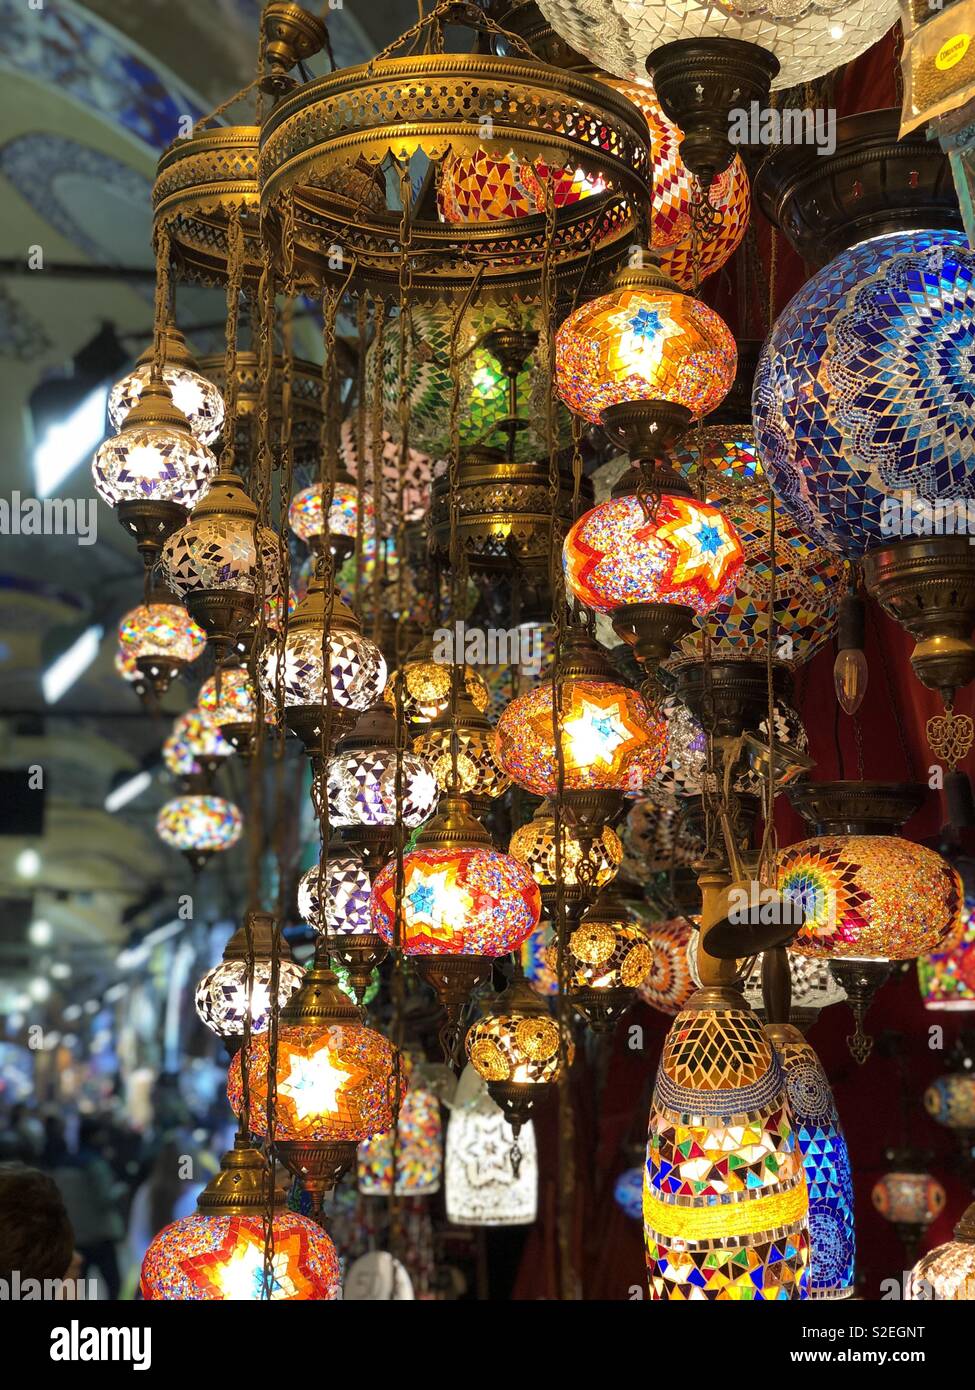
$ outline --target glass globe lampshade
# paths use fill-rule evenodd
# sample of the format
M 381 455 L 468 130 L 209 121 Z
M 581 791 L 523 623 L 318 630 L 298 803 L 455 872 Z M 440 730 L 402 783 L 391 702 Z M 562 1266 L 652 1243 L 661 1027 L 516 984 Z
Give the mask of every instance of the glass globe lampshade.
M 449 664 L 435 659 L 432 639 L 426 637 L 414 647 L 403 663 L 402 675 L 392 672 L 382 698 L 394 709 L 397 697 L 402 701 L 404 718 L 411 725 L 429 724 L 441 718 L 449 712 L 451 699 L 452 668 Z M 463 690 L 480 714 L 488 709 L 489 695 L 486 683 L 474 668 L 465 664 L 463 676 Z
M 171 733 L 163 745 L 163 758 L 168 769 L 175 777 L 191 776 L 201 771 L 212 773 L 218 769 L 224 760 L 233 754 L 233 749 L 209 714 L 199 708 L 192 708 L 174 720 Z
M 951 1130 L 975 1131 L 975 1073 L 960 1071 L 946 1074 L 936 1079 L 925 1091 L 924 1103 L 927 1113 L 938 1123 Z
M 644 931 L 652 956 L 650 970 L 637 987 L 638 996 L 642 1001 L 658 1011 L 671 1016 L 677 1015 L 693 994 L 698 985 L 693 968 L 693 958 L 697 947 L 698 935 L 696 928 L 699 923 L 699 918 L 677 917 L 648 925 Z
M 494 730 L 490 722 L 465 693 L 459 693 L 456 703 L 456 718 L 452 719 L 449 710 L 425 728 L 413 739 L 413 750 L 432 771 L 440 791 L 444 793 L 454 791 L 469 797 L 474 805 L 486 807 L 508 789 L 510 781 L 497 763 Z M 452 747 L 454 731 L 457 739 L 456 782 L 454 776 L 454 761 Z
M 586 608 L 607 614 L 635 604 L 680 604 L 703 616 L 731 599 L 744 562 L 743 550 L 735 530 L 721 510 L 690 497 L 664 492 L 649 518 L 635 492 L 614 497 L 581 516 L 570 529 L 563 545 L 563 563 L 568 591 Z
M 403 510 L 407 523 L 423 520 L 429 508 L 432 461 L 429 455 L 409 446 L 405 468 L 400 468 L 401 444 L 396 434 L 383 429 L 381 433 L 380 476 L 385 516 L 398 516 L 402 472 Z M 356 480 L 361 479 L 355 419 L 348 418 L 341 424 L 339 450 L 340 462 Z M 374 429 L 368 413 L 366 419 L 363 477 L 367 486 L 372 485 L 374 474 L 373 454 Z
M 185 417 L 194 436 L 205 445 L 212 445 L 221 433 L 225 412 L 224 398 L 218 388 L 198 371 L 195 360 L 188 350 L 182 334 L 172 324 L 163 330 L 164 346 L 163 380 L 169 388 L 175 406 Z M 150 346 L 141 356 L 134 369 L 116 383 L 109 394 L 108 411 L 110 421 L 116 431 L 121 430 L 130 412 L 138 403 L 151 377 L 154 347 Z
M 690 866 L 700 856 L 702 845 L 687 819 L 674 808 L 660 805 L 656 800 L 642 798 L 634 800 L 628 812 L 621 836 L 624 849 L 624 871 L 629 866 L 630 876 L 642 882 L 647 873 L 671 872 L 677 868 Z
M 189 794 L 169 800 L 160 810 L 156 824 L 157 834 L 166 845 L 181 851 L 195 868 L 200 868 L 212 854 L 227 851 L 236 844 L 242 834 L 243 820 L 239 809 L 231 802 L 219 796 L 196 794 Z
M 552 948 L 554 940 L 554 931 L 551 923 L 543 921 L 522 944 L 520 960 L 525 977 L 532 989 L 538 994 L 544 997 L 554 997 L 559 992 L 559 981 L 552 964 Z
M 235 473 L 221 472 L 214 480 L 205 498 L 195 506 L 188 522 L 166 540 L 161 553 L 162 568 L 172 589 L 185 600 L 193 617 L 205 628 L 219 661 L 223 661 L 253 619 L 261 599 L 274 599 L 280 591 L 280 540 L 272 529 L 258 524 L 258 510 Z
M 760 455 L 771 485 L 802 531 L 819 544 L 852 557 L 890 543 L 887 509 L 904 491 L 931 501 L 975 496 L 967 449 L 968 387 L 967 358 L 940 345 L 965 343 L 975 330 L 975 257 L 962 233 L 950 231 L 902 231 L 867 239 L 844 251 L 810 278 L 777 319 L 759 361 L 754 390 L 753 416 Z M 937 286 L 937 292 L 916 292 L 921 285 Z
M 808 82 L 851 60 L 876 42 L 897 21 L 897 6 L 888 0 L 873 5 L 865 0 L 768 0 L 737 0 L 734 5 L 710 3 L 706 0 L 681 0 L 666 5 L 642 0 L 539 0 L 539 8 L 558 34 L 597 65 L 624 78 L 636 81 L 645 77 L 647 56 L 666 44 L 683 40 L 732 39 L 764 48 L 778 59 L 779 71 L 772 84 L 776 89 Z
M 774 1045 L 785 1075 L 786 1089 L 809 1194 L 810 1266 L 809 1297 L 815 1299 L 842 1299 L 853 1295 L 855 1284 L 855 1237 L 852 1177 L 848 1149 L 829 1082 L 816 1053 L 797 1028 L 788 1024 L 767 1024 L 765 1032 Z
M 954 1239 L 926 1253 L 912 1270 L 908 1298 L 915 1300 L 962 1301 L 975 1301 L 975 1204 L 967 1209 L 954 1230 Z
M 454 1225 L 478 1227 L 501 1227 L 533 1224 L 537 1215 L 538 1175 L 537 1145 L 532 1121 L 523 1124 L 517 1137 L 472 1065 L 468 1064 L 461 1075 L 447 1127 L 445 1150 L 444 1179 L 447 1221 Z
M 410 1073 L 410 1086 L 401 1102 L 397 1126 L 395 1191 L 398 1196 L 417 1198 L 433 1195 L 440 1190 L 443 1160 L 443 1144 L 439 1102 L 434 1093 L 417 1079 L 414 1068 Z M 357 1183 L 359 1192 L 365 1196 L 390 1196 L 393 1185 L 393 1154 L 392 1131 L 386 1131 L 363 1141 L 359 1146 L 357 1157 Z
M 883 1175 L 872 1188 L 871 1198 L 874 1208 L 883 1218 L 898 1226 L 925 1229 L 932 1224 L 944 1208 L 946 1196 L 943 1186 L 936 1178 L 926 1172 L 895 1169 Z
M 237 930 L 227 943 L 221 961 L 204 975 L 197 988 L 195 999 L 197 1013 L 204 1025 L 219 1036 L 227 1038 L 243 1035 L 250 993 L 250 1028 L 253 1033 L 264 1032 L 269 1026 L 272 1012 L 271 993 L 274 920 L 266 913 L 250 912 L 248 923 Z M 281 1008 L 302 982 L 303 970 L 290 957 L 290 949 L 280 936 L 277 948 L 278 961 L 277 1008 Z
M 377 646 L 362 633 L 359 622 L 337 594 L 327 595 L 322 579 L 316 575 L 289 622 L 282 663 L 277 644 L 269 644 L 260 657 L 259 674 L 266 697 L 275 701 L 280 677 L 283 691 L 286 720 L 314 760 L 322 747 L 324 729 L 330 725 L 333 741 L 354 725 L 357 715 L 374 704 L 381 694 L 386 678 L 386 664 Z
M 970 905 L 965 903 L 962 908 L 959 932 L 947 943 L 942 951 L 918 957 L 918 973 L 920 990 L 926 1009 L 962 1011 L 975 1009 L 975 916 Z
M 400 814 L 407 829 L 414 829 L 428 819 L 436 809 L 438 794 L 437 782 L 428 759 L 417 752 L 402 752 L 400 760 L 400 801 L 397 805 L 396 721 L 388 707 L 382 703 L 363 713 L 351 731 L 342 737 L 328 765 L 326 785 L 331 826 L 392 827 Z
M 780 1064 L 755 1015 L 734 990 L 711 988 L 698 991 L 679 1013 L 668 1034 L 658 1070 L 651 1107 L 644 1192 L 644 1227 L 651 1298 L 699 1301 L 776 1301 L 806 1298 L 809 1278 L 809 1207 L 806 1183 Z
M 515 951 L 536 927 L 542 909 L 538 888 L 529 870 L 515 859 L 494 849 L 487 831 L 470 814 L 461 798 L 445 798 L 438 816 L 428 823 L 403 861 L 403 892 L 400 945 L 406 956 L 495 958 Z M 372 927 L 386 942 L 393 943 L 396 914 L 396 861 L 383 868 L 372 885 Z
M 562 1041 L 558 1022 L 549 1014 L 547 1006 L 522 977 L 515 976 L 502 993 L 486 1004 L 481 1018 L 470 1027 L 465 1038 L 466 1055 L 487 1086 L 491 1098 L 499 1105 L 516 1132 L 532 1117 L 536 1105 L 547 1097 L 562 1071 L 563 1053 L 570 1066 L 575 1052 L 568 1033 Z
M 556 332 L 556 392 L 571 411 L 592 423 L 601 424 L 606 409 L 638 402 L 659 403 L 675 408 L 686 424 L 718 407 L 734 380 L 737 358 L 735 340 L 720 316 L 701 302 L 669 286 L 663 276 L 659 288 L 652 277 L 645 286 L 638 282 L 638 270 L 624 273 L 637 282 L 633 288 L 622 286 L 573 310 Z
M 830 972 L 828 958 L 801 956 L 789 951 L 788 957 L 791 985 L 791 1020 L 805 1028 L 815 1021 L 822 1009 L 844 1001 L 847 997 L 845 990 Z M 759 954 L 742 984 L 743 993 L 749 1005 L 761 1014 L 764 1007 L 762 986 L 763 954 Z
M 154 563 L 164 540 L 185 522 L 187 513 L 204 498 L 217 471 L 217 460 L 208 447 L 194 436 L 185 415 L 176 408 L 168 386 L 160 379 L 148 381 L 138 405 L 130 411 L 120 431 L 99 446 L 92 463 L 93 484 L 101 497 L 116 510 L 121 525 L 133 535 L 147 565 Z
M 223 667 L 203 683 L 198 694 L 198 706 L 219 729 L 222 736 L 234 751 L 246 755 L 251 751 L 257 725 L 257 695 L 249 671 L 243 666 Z M 263 712 L 265 725 L 270 726 L 276 722 L 276 709 L 271 701 L 265 700 Z
M 634 999 L 637 988 L 649 975 L 654 964 L 652 949 L 643 930 L 631 917 L 622 899 L 611 890 L 603 890 L 569 935 L 565 975 L 567 995 L 595 1032 L 611 1032 Z M 558 971 L 559 947 L 552 947 L 553 965 Z
M 297 900 L 299 916 L 317 932 L 338 935 L 367 933 L 371 931 L 370 903 L 371 887 L 369 876 L 361 859 L 355 851 L 339 845 L 330 846 L 324 867 L 316 864 L 304 872 L 298 883 Z
M 543 905 L 552 906 L 556 900 L 559 869 L 564 893 L 569 900 L 586 894 L 590 889 L 579 884 L 579 869 L 585 858 L 592 879 L 592 889 L 604 888 L 616 876 L 623 858 L 623 846 L 616 832 L 605 825 L 590 845 L 586 846 L 575 831 L 563 821 L 561 829 L 561 862 L 557 864 L 555 818 L 550 801 L 546 798 L 536 810 L 531 820 L 514 832 L 509 845 L 509 853 L 529 868 L 539 888 Z
M 353 553 L 357 534 L 359 509 L 362 508 L 362 534 L 364 540 L 372 536 L 375 529 L 375 516 L 371 493 L 360 490 L 354 479 L 338 476 L 334 483 L 327 524 L 325 524 L 322 486 L 319 481 L 299 491 L 292 500 L 289 509 L 289 528 L 314 551 L 319 552 L 327 542 L 340 561 Z
M 120 645 L 116 652 L 113 664 L 116 672 L 124 681 L 134 685 L 138 694 L 140 685 L 145 685 L 144 678 L 138 668 L 135 657 Z
M 502 157 L 482 148 L 470 154 L 448 155 L 441 161 L 437 191 L 438 212 L 442 221 L 456 225 L 484 223 L 544 214 L 547 188 L 550 179 L 555 208 L 568 207 L 591 194 L 606 191 L 607 185 L 604 178 L 563 167 L 550 170 L 543 164 Z
M 141 1296 L 146 1300 L 189 1301 L 331 1300 L 340 1297 L 340 1268 L 333 1242 L 316 1222 L 275 1202 L 271 1220 L 273 1251 L 270 1278 L 265 1282 L 267 1173 L 263 1156 L 238 1137 L 235 1149 L 223 1157 L 220 1171 L 199 1197 L 197 1213 L 166 1226 L 151 1242 L 142 1263 L 140 1281 Z
M 642 1221 L 644 1169 L 641 1165 L 623 1171 L 617 1178 L 614 1184 L 614 1201 L 627 1217 L 636 1221 Z
M 119 624 L 119 647 L 122 652 L 135 663 L 138 674 L 151 685 L 158 696 L 164 694 L 173 680 L 203 653 L 206 643 L 206 636 L 180 604 L 151 600 L 125 613 Z

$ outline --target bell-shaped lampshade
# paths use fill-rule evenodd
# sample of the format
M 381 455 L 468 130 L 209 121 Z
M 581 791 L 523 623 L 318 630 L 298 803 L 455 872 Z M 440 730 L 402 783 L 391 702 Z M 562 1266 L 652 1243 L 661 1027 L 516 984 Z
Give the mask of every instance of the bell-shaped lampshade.
M 756 1016 L 735 991 L 710 987 L 694 994 L 669 1030 L 659 1068 L 651 1108 L 644 1193 L 644 1223 L 651 1298 L 703 1301 L 743 1300 L 774 1301 L 807 1297 L 809 1254 L 808 1194 L 781 1066 Z
M 482 1227 L 528 1225 L 537 1219 L 538 1165 L 534 1127 L 530 1120 L 523 1124 L 516 1140 L 513 1130 L 472 1065 L 468 1064 L 461 1075 L 447 1127 L 445 1154 L 445 1193 L 447 1220 L 454 1225 Z
M 809 1297 L 821 1299 L 849 1298 L 854 1293 L 855 1236 L 852 1177 L 848 1149 L 829 1082 L 816 1053 L 796 1026 L 778 1024 L 766 1026 L 766 1033 L 775 1046 L 785 1074 L 786 1087 L 809 1193 L 809 1222 L 811 1251 Z

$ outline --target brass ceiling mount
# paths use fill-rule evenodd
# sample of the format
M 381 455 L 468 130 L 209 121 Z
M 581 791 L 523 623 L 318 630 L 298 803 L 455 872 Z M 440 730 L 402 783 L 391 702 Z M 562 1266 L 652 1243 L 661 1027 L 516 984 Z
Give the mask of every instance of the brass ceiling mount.
M 294 89 L 298 84 L 291 71 L 322 50 L 329 39 L 325 23 L 299 5 L 281 0 L 274 0 L 263 12 L 262 23 L 266 69 L 259 83 L 260 89 L 267 94 L 280 97 Z

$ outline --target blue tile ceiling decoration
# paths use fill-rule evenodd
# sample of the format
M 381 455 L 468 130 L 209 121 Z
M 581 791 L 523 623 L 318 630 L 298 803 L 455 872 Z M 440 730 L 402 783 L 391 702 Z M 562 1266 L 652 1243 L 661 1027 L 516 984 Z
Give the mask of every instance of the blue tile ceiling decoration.
M 891 234 L 865 241 L 838 256 L 805 284 L 776 321 L 759 362 L 753 396 L 753 416 L 760 458 L 776 493 L 802 527 L 821 544 L 852 557 L 891 542 L 882 525 L 884 498 L 907 490 L 914 498 L 951 500 L 975 497 L 972 457 L 975 414 L 975 257 L 961 233 L 918 231 Z

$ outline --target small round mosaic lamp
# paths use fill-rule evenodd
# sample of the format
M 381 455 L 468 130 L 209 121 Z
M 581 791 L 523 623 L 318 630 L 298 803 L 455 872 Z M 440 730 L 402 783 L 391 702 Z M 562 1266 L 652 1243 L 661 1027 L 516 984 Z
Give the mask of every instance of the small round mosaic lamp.
M 161 808 L 156 823 L 157 834 L 164 843 L 192 857 L 204 857 L 230 849 L 240 839 L 244 820 L 235 804 L 219 796 L 203 794 L 189 794 L 172 799 Z
M 938 1123 L 950 1129 L 975 1132 L 975 1074 L 963 1071 L 946 1074 L 936 1079 L 924 1093 L 924 1105 L 929 1115 Z
M 435 657 L 432 639 L 424 639 L 413 648 L 404 661 L 401 677 L 396 671 L 391 673 L 382 697 L 390 707 L 394 707 L 397 698 L 401 701 L 404 717 L 408 723 L 418 725 L 429 724 L 444 717 L 450 709 L 451 695 L 451 664 Z M 472 666 L 465 664 L 463 678 L 464 693 L 469 697 L 478 712 L 483 713 L 488 709 L 490 697 L 487 685 L 482 677 Z
M 414 1080 L 411 1073 L 410 1087 L 401 1102 L 397 1126 L 395 1191 L 398 1196 L 418 1198 L 432 1195 L 440 1190 L 442 1169 L 442 1132 L 439 1103 L 431 1089 Z M 357 1183 L 359 1192 L 365 1196 L 390 1196 L 393 1185 L 393 1154 L 392 1131 L 374 1135 L 360 1144 L 357 1156 Z
M 811 1250 L 809 1296 L 815 1299 L 840 1299 L 852 1296 L 855 1285 L 855 1236 L 852 1176 L 848 1148 L 827 1076 L 815 1052 L 798 1028 L 788 1024 L 767 1025 L 766 1033 L 776 1048 L 786 1079 L 786 1088 L 809 1194 L 809 1221 Z
M 561 855 L 556 854 L 555 816 L 550 802 L 546 799 L 539 806 L 531 819 L 513 833 L 508 850 L 514 858 L 527 865 L 544 896 L 556 889 L 557 877 L 560 869 L 563 886 L 567 889 L 578 888 L 578 869 L 583 860 L 583 843 L 575 832 L 563 822 L 561 829 Z M 588 848 L 587 859 L 595 888 L 605 887 L 615 876 L 623 859 L 623 846 L 612 827 L 605 826 Z
M 699 918 L 679 917 L 652 924 L 643 929 L 652 954 L 651 969 L 637 989 L 638 997 L 652 1008 L 671 1016 L 677 1015 L 694 993 L 697 985 L 692 968 L 692 961 L 698 938 L 696 928 Z
M 206 634 L 190 617 L 185 608 L 179 604 L 150 601 L 129 611 L 119 622 L 119 648 L 134 660 L 154 659 L 174 666 L 178 669 L 190 664 L 202 654 L 206 644 Z
M 919 957 L 918 962 L 919 987 L 925 1007 L 932 1010 L 975 1011 L 975 914 L 967 902 L 962 908 L 960 928 L 956 936 L 942 951 Z
M 945 1190 L 938 1180 L 926 1172 L 895 1169 L 883 1175 L 872 1188 L 871 1199 L 875 1210 L 892 1224 L 925 1228 L 931 1225 L 944 1208 L 946 1197 Z
M 200 1195 L 197 1213 L 166 1226 L 151 1242 L 141 1265 L 140 1288 L 143 1299 L 154 1301 L 198 1301 L 331 1300 L 340 1297 L 340 1264 L 331 1240 L 317 1223 L 274 1202 L 270 1229 L 273 1251 L 269 1273 L 265 1272 L 266 1239 L 265 1218 L 268 1176 L 263 1156 L 239 1138 L 234 1149 L 223 1157 L 220 1171 Z
M 638 495 L 628 494 L 609 499 L 580 517 L 569 530 L 563 546 L 563 565 L 569 591 L 584 607 L 608 614 L 628 605 L 661 603 L 687 606 L 700 616 L 731 600 L 744 562 L 742 547 L 733 525 L 721 511 L 692 497 L 664 492 L 648 516 Z
M 364 538 L 369 537 L 374 530 L 375 520 L 371 494 L 361 490 L 356 483 L 339 480 L 334 481 L 327 525 L 324 518 L 323 491 L 320 483 L 315 483 L 299 491 L 291 500 L 288 517 L 290 529 L 311 548 L 317 548 L 329 535 L 354 540 L 358 533 L 358 512 L 362 509 L 362 533 Z
M 662 288 L 620 288 L 580 306 L 561 324 L 556 335 L 556 388 L 559 396 L 572 412 L 597 425 L 608 407 L 645 400 L 683 407 L 694 420 L 719 406 L 736 376 L 737 353 L 734 338 L 720 316 L 701 302 L 678 291 Z
M 188 511 L 204 498 L 217 472 L 217 460 L 209 448 L 193 434 L 186 417 L 175 405 L 168 387 L 161 381 L 147 385 L 137 406 L 123 422 L 118 433 L 101 444 L 92 461 L 92 477 L 97 492 L 109 506 L 150 502 Z
M 644 1222 L 650 1297 L 659 1300 L 724 1301 L 779 1301 L 807 1297 L 810 1259 L 807 1188 L 781 1066 L 755 1015 L 735 991 L 711 988 L 698 991 L 687 1003 L 669 1030 L 657 1075 L 651 1109 L 644 1190 Z
M 270 961 L 257 960 L 250 971 L 246 960 L 223 960 L 205 974 L 198 985 L 195 998 L 197 1014 L 206 1027 L 219 1036 L 224 1038 L 243 1035 L 250 998 L 250 1029 L 254 1034 L 263 1032 L 270 1026 L 272 966 Z M 281 959 L 278 964 L 277 1008 L 281 1008 L 301 983 L 303 971 L 295 961 Z
M 174 326 L 167 326 L 163 331 L 165 359 L 161 372 L 162 378 L 170 390 L 174 406 L 185 417 L 193 436 L 206 445 L 212 445 L 221 433 L 225 414 L 225 402 L 217 386 L 199 372 L 182 335 Z M 108 412 L 112 426 L 117 431 L 121 430 L 129 413 L 138 403 L 151 377 L 155 344 L 140 357 L 135 367 L 114 385 L 109 395 Z
M 908 1295 L 910 1300 L 975 1301 L 975 1204 L 966 1210 L 954 1231 L 954 1239 L 926 1253 L 912 1270 Z
M 368 933 L 372 930 L 370 911 L 371 882 L 361 858 L 353 851 L 343 846 L 330 848 L 325 866 L 314 865 L 303 874 L 298 883 L 297 900 L 299 916 L 317 932 L 339 935 Z

